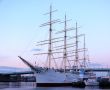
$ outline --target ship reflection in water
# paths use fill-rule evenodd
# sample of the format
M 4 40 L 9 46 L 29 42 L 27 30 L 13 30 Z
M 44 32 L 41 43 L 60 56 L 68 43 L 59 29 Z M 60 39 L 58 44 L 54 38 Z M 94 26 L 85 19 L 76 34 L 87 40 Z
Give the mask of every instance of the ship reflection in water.
M 100 89 L 96 86 L 87 87 L 83 88 L 79 88 L 69 87 L 35 87 L 35 82 L 0 82 L 0 90 L 94 90 L 92 89 L 97 90 L 103 90 L 101 89 Z M 104 90 L 105 90 L 105 89 L 104 88 Z

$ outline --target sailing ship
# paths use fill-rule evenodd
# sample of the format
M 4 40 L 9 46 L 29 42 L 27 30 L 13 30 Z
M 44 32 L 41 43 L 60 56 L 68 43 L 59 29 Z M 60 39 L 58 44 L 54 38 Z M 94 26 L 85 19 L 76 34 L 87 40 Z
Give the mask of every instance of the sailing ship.
M 83 81 L 84 78 L 87 78 L 85 74 L 84 76 L 86 65 L 86 60 L 87 62 L 86 55 L 86 51 L 87 49 L 85 47 L 85 34 L 78 34 L 78 28 L 81 28 L 77 26 L 77 22 L 75 23 L 75 27 L 69 28 L 67 28 L 67 21 L 71 21 L 66 19 L 66 14 L 65 16 L 65 20 L 62 22 L 59 19 L 55 20 L 52 19 L 52 13 L 56 11 L 57 10 L 52 10 L 52 6 L 50 6 L 50 10 L 48 14 L 49 14 L 50 20 L 49 18 L 49 22 L 42 24 L 41 27 L 49 25 L 49 35 L 48 40 L 41 41 L 35 46 L 44 45 L 48 45 L 48 51 L 43 53 L 37 53 L 33 55 L 37 55 L 37 57 L 41 55 L 47 55 L 46 65 L 43 67 L 36 66 L 36 67 L 28 62 L 28 61 L 24 59 L 20 56 L 19 57 L 20 59 L 32 69 L 35 74 L 36 80 L 36 85 L 39 86 L 70 86 L 75 82 Z M 53 29 L 52 27 L 54 23 L 64 23 L 64 29 L 61 31 L 56 32 L 56 34 L 64 33 L 63 37 L 59 37 L 53 38 Z M 79 48 L 79 41 L 78 41 L 80 37 L 83 37 L 84 41 L 83 44 L 83 48 Z M 73 32 L 69 34 L 71 34 L 74 36 L 69 36 L 68 38 L 67 32 Z M 61 67 L 58 67 L 58 64 L 61 63 Z M 54 46 L 55 42 L 56 43 L 59 43 L 55 45 L 57 46 Z M 75 31 L 75 35 L 73 35 L 74 30 Z M 53 65 L 53 61 L 55 65 L 54 67 Z M 56 59 L 58 60 L 56 63 Z M 71 40 L 72 42 L 72 43 L 70 42 Z M 83 54 L 78 54 L 81 53 Z M 68 42 L 69 40 L 69 44 Z M 81 55 L 81 59 L 80 57 Z

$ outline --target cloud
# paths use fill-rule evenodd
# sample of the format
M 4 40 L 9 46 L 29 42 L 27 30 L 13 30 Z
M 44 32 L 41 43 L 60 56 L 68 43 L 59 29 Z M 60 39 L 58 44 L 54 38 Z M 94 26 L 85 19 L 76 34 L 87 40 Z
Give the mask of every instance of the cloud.
M 98 63 L 93 63 L 93 62 L 89 64 L 89 67 L 95 67 L 93 68 L 98 67 L 103 67 L 103 65 Z
M 13 60 L 13 55 L 7 54 L 6 55 L 2 54 L 0 56 L 0 61 L 11 60 Z
M 0 60 L 4 60 L 9 58 L 9 56 L 0 55 Z
M 41 51 L 41 49 L 33 49 L 30 51 Z

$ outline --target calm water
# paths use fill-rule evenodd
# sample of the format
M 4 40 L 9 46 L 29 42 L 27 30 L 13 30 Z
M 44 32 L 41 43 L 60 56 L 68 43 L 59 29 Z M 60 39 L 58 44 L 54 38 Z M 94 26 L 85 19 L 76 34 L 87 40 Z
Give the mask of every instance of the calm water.
M 86 87 L 83 89 L 79 88 L 67 87 L 35 87 L 35 83 L 31 82 L 33 83 L 26 82 L 28 83 L 24 82 L 20 82 L 14 83 L 16 82 L 12 83 L 6 83 L 8 82 L 4 83 L 0 83 L 0 90 L 110 90 L 110 89 L 100 89 L 97 87 Z

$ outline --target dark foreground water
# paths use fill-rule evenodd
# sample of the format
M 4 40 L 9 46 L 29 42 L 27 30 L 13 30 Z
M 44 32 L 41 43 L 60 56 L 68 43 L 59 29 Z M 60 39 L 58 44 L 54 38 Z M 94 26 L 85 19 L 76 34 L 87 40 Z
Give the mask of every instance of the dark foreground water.
M 0 90 L 110 90 L 110 89 L 100 89 L 97 87 L 92 86 L 90 87 L 86 87 L 82 89 L 83 88 L 66 87 L 36 87 L 34 82 L 29 83 L 31 82 L 15 82 L 11 83 L 5 82 L 6 83 L 0 82 Z

